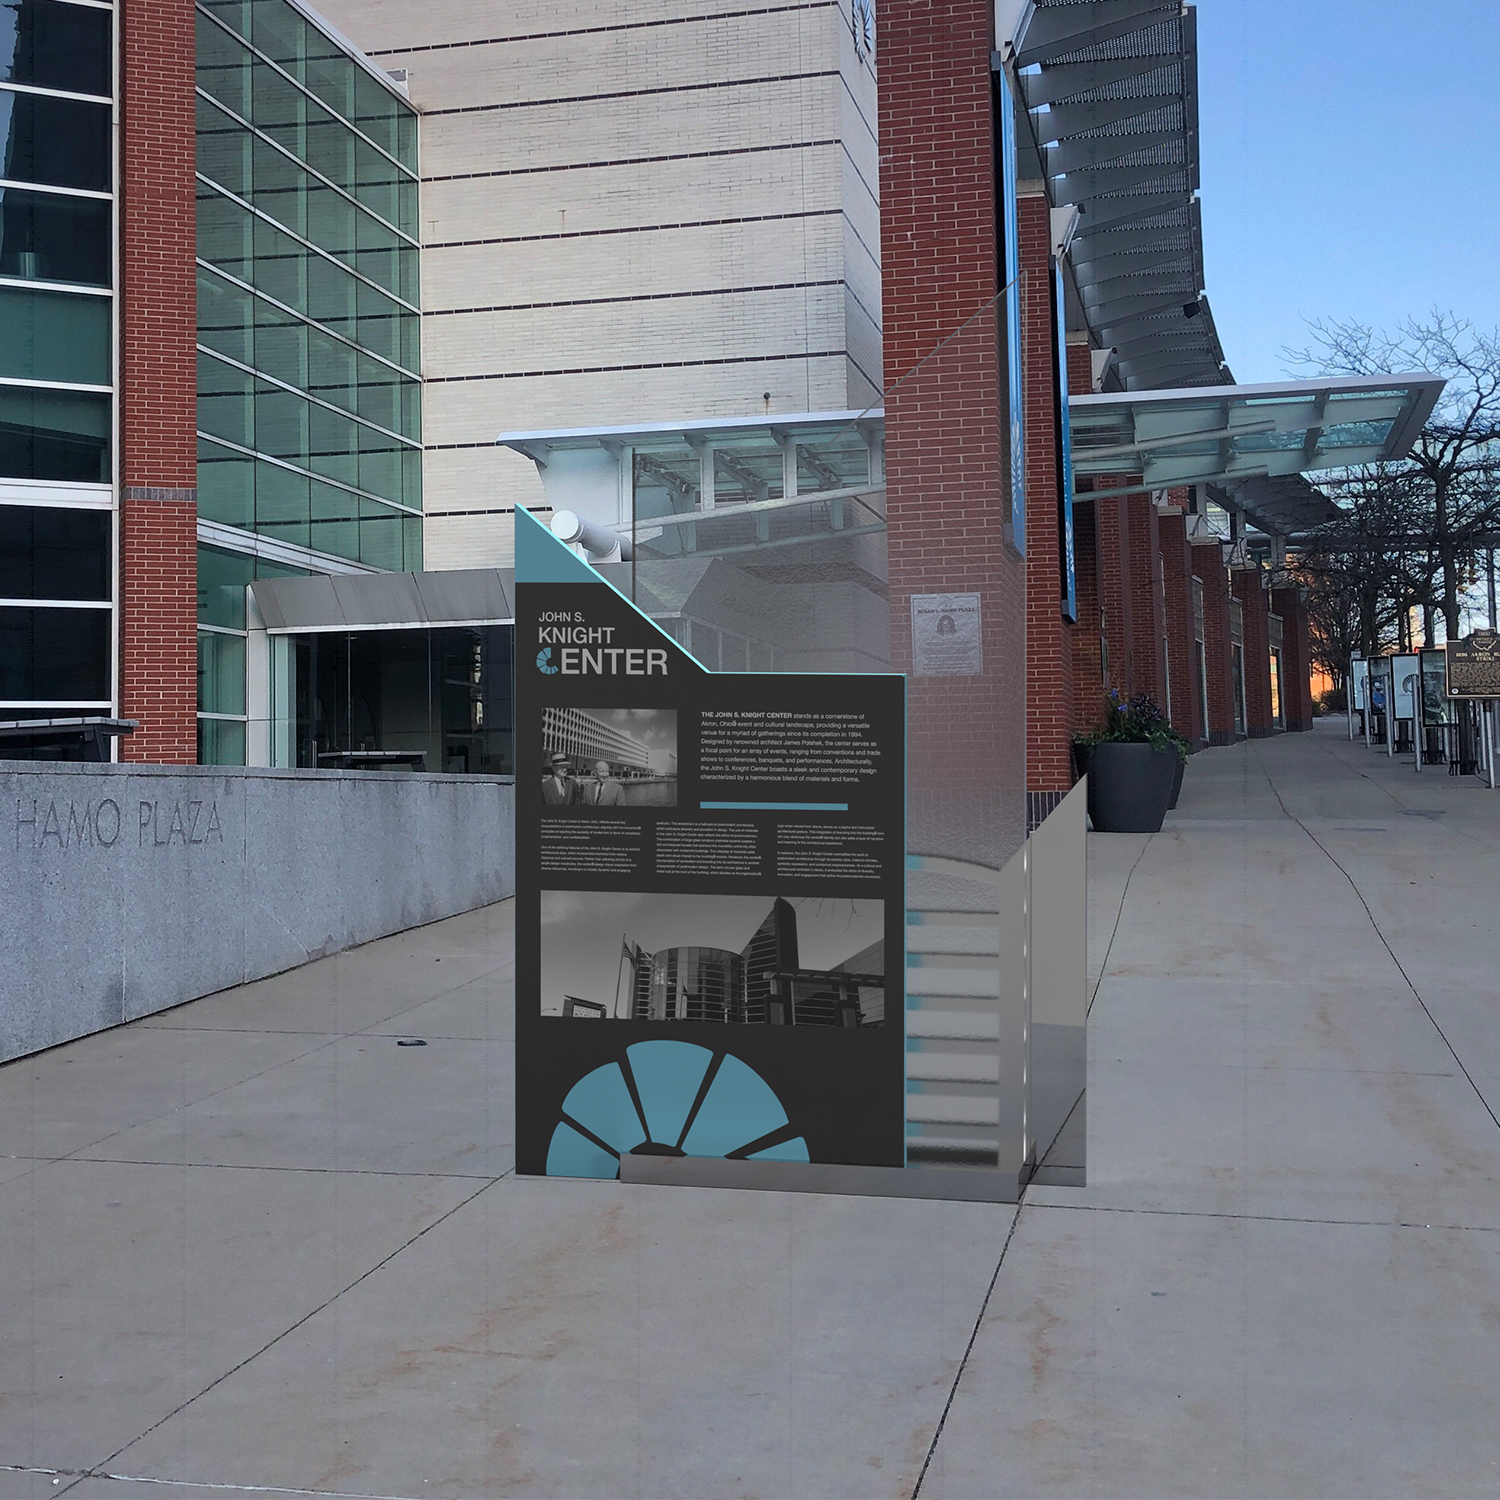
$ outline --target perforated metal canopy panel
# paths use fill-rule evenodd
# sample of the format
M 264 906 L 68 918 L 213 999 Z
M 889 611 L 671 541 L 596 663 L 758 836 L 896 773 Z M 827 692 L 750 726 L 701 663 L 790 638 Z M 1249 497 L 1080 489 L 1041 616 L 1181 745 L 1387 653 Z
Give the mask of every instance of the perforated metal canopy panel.
M 1120 381 L 1130 389 L 1224 384 L 1231 380 L 1206 298 L 1198 200 L 1199 173 L 1195 11 L 1175 0 L 1037 0 L 1015 42 L 1014 61 L 1026 107 L 1026 127 L 1052 204 L 1075 207 L 1080 215 L 1068 257 L 1081 315 L 1100 347 L 1114 350 Z
M 258 580 L 248 586 L 270 634 L 308 633 L 360 629 L 429 627 L 452 625 L 507 624 L 514 622 L 514 572 L 510 569 L 476 569 L 432 573 L 294 577 Z

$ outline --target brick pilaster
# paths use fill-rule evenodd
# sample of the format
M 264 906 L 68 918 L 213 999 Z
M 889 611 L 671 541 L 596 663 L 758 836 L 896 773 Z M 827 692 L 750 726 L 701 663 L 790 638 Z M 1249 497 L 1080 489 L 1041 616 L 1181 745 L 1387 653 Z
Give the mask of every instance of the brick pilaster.
M 1305 594 L 1301 587 L 1293 585 L 1272 589 L 1273 610 L 1282 619 L 1282 649 L 1284 709 L 1285 724 L 1288 731 L 1311 731 L 1313 724 L 1313 708 L 1310 682 L 1311 664 Z
M 983 618 L 983 673 L 971 676 L 912 677 L 909 682 L 909 836 L 913 851 L 950 854 L 998 866 L 1025 836 L 1025 563 L 1006 536 L 1010 509 L 1004 438 L 1007 424 L 1000 293 L 1003 284 L 991 70 L 993 15 L 984 0 L 952 0 L 937 9 L 918 0 L 891 0 L 881 11 L 879 114 L 887 491 L 893 655 L 898 669 L 911 664 L 910 600 L 915 593 L 977 593 Z
M 1164 608 L 1158 513 L 1149 492 L 1126 496 L 1125 505 L 1129 516 L 1127 574 L 1130 602 L 1129 607 L 1128 634 L 1130 697 L 1144 692 L 1160 706 L 1165 705 Z
M 1233 597 L 1240 601 L 1242 611 L 1246 722 L 1246 731 L 1249 738 L 1266 737 L 1274 731 L 1269 658 L 1269 595 L 1259 569 L 1237 569 L 1232 576 Z
M 196 760 L 196 366 L 194 134 L 195 17 L 191 0 L 131 0 L 117 10 L 121 31 L 120 96 L 121 111 L 119 304 L 120 308 L 120 703 L 123 716 L 141 721 L 137 732 L 120 743 L 123 760 L 187 764 Z
M 1123 698 L 1130 695 L 1132 625 L 1131 614 L 1132 592 L 1129 586 L 1130 515 L 1126 497 L 1111 496 L 1094 501 L 1096 559 L 1101 630 L 1104 646 L 1104 679 L 1106 691 L 1117 690 Z M 1099 482 L 1099 489 L 1117 488 L 1117 481 L 1110 476 Z
M 1234 744 L 1236 737 L 1229 607 L 1231 595 L 1221 544 L 1214 541 L 1191 544 L 1191 555 L 1194 575 L 1203 583 L 1204 627 L 1204 665 L 1208 704 L 1208 742 L 1213 745 Z
M 1105 689 L 1101 646 L 1102 630 L 1098 584 L 1097 534 L 1095 521 L 1096 504 L 1083 497 L 1075 505 L 1075 561 L 1077 577 L 1077 621 L 1072 633 L 1074 696 L 1072 726 L 1075 731 L 1085 732 L 1098 726 L 1102 718 Z
M 1027 791 L 1034 812 L 1045 809 L 1072 786 L 1073 649 L 1071 624 L 1062 616 L 1063 542 L 1060 524 L 1060 439 L 1057 404 L 1061 393 L 1056 368 L 1058 341 L 1053 308 L 1050 209 L 1046 197 L 1039 194 L 1022 197 L 1019 207 L 1026 379 Z
M 1168 660 L 1167 669 L 1170 685 L 1171 717 L 1173 727 L 1194 743 L 1203 736 L 1197 679 L 1192 588 L 1191 549 L 1186 536 L 1186 517 L 1180 514 L 1160 515 L 1158 525 L 1163 574 L 1163 601 Z

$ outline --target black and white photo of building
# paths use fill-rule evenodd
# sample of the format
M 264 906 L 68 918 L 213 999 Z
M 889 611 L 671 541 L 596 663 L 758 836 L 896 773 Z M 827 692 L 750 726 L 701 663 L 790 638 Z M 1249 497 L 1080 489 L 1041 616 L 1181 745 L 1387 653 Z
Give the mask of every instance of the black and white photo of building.
M 859 1029 L 883 1026 L 885 1016 L 883 902 L 806 900 L 797 905 L 784 898 L 544 891 L 542 915 L 542 1012 L 572 1017 Z M 622 925 L 618 938 L 605 925 L 613 918 Z M 681 942 L 657 941 L 657 934 L 688 938 Z
M 542 769 L 545 801 L 550 805 L 581 807 L 675 807 L 678 770 L 676 709 L 640 708 L 592 708 L 548 706 L 542 709 Z

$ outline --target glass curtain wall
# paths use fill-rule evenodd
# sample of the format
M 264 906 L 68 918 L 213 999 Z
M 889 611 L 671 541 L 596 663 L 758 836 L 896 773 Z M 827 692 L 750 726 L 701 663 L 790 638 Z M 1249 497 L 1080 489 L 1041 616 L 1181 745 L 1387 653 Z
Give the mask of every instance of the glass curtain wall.
M 246 587 L 256 579 L 305 575 L 307 571 L 219 547 L 198 547 L 198 759 L 201 764 L 245 764 L 248 727 L 246 680 L 247 630 Z
M 401 96 L 284 0 L 204 0 L 197 12 L 199 517 L 284 544 L 284 560 L 307 554 L 305 571 L 317 572 L 320 555 L 384 570 L 415 571 L 422 567 L 420 334 L 417 231 L 416 114 Z M 234 628 L 207 620 L 200 634 L 200 760 L 243 763 L 244 643 L 212 638 Z
M 0 492 L 0 720 L 109 714 L 113 703 L 112 299 L 114 266 L 112 216 L 113 6 L 94 0 L 5 0 L 0 5 Z
M 399 767 L 456 774 L 513 775 L 512 627 L 497 625 L 308 633 L 290 636 L 295 683 L 293 763 L 299 766 L 379 766 L 382 755 Z

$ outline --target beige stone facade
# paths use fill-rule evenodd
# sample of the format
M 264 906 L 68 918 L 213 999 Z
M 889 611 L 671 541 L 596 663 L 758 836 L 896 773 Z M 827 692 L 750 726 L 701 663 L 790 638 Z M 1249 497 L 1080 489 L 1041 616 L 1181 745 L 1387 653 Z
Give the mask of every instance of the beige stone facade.
M 733 8 L 703 0 L 573 0 L 496 5 L 490 0 L 321 0 L 320 11 L 385 68 L 406 71 L 411 99 L 424 114 L 421 132 L 425 422 L 426 567 L 502 566 L 511 560 L 514 504 L 540 505 L 541 491 L 531 462 L 493 447 L 497 432 L 858 408 L 878 402 L 881 377 L 878 169 L 874 59 L 855 46 L 848 0 Z

